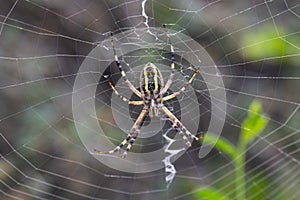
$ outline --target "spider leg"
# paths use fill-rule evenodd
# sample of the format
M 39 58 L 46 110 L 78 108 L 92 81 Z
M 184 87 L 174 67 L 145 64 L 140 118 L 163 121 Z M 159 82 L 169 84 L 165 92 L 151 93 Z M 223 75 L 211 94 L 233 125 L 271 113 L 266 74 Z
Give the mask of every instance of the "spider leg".
M 171 72 L 168 80 L 166 84 L 162 90 L 161 93 L 162 94 L 166 93 L 167 89 L 168 90 L 172 83 L 174 75 L 175 69 L 175 59 L 174 48 L 171 42 L 170 35 L 168 31 L 166 34 L 170 45 L 171 57 Z M 163 25 L 164 27 L 165 29 L 165 25 Z
M 186 84 L 178 91 L 170 95 L 163 97 L 162 101 L 166 101 L 174 98 L 181 94 L 181 93 L 185 91 L 186 87 L 190 85 L 196 76 L 198 72 L 199 74 L 199 69 L 196 69 L 193 74 L 192 76 Z
M 114 57 L 116 64 L 117 65 L 122 76 L 123 77 L 126 84 L 132 91 L 132 92 L 136 94 L 137 96 L 142 98 L 142 94 L 138 91 L 128 79 L 125 72 L 124 71 L 120 62 L 117 55 L 115 48 L 114 41 L 112 33 L 110 35 L 112 48 L 113 48 Z
M 164 113 L 169 117 L 173 124 L 172 127 L 176 129 L 179 134 L 182 135 L 183 138 L 187 146 L 191 146 L 191 144 L 188 140 L 186 136 L 187 136 L 198 141 L 199 139 L 199 138 L 195 136 L 189 131 L 187 129 L 177 118 L 174 114 L 169 111 L 167 107 L 163 106 L 161 108 Z
M 111 87 L 115 94 L 117 96 L 122 100 L 126 102 L 130 105 L 144 105 L 144 101 L 131 101 L 124 97 L 120 95 L 118 91 L 116 89 L 110 81 L 109 83 L 110 87 Z
M 100 151 L 96 149 L 94 149 L 97 154 L 112 154 L 119 151 L 119 153 L 124 145 L 128 144 L 123 154 L 120 154 L 122 158 L 125 158 L 127 154 L 130 150 L 136 139 L 140 131 L 140 129 L 143 124 L 148 112 L 148 108 L 144 108 L 141 112 L 139 116 L 134 124 L 126 138 L 116 147 L 112 150 L 105 152 Z

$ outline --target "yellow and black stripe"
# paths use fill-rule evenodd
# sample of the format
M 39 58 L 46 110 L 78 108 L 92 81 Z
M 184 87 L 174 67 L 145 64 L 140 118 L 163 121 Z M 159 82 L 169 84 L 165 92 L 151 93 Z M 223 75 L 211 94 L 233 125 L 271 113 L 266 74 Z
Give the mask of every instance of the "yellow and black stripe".
M 143 88 L 142 88 L 145 94 L 152 97 L 154 95 L 159 93 L 160 91 L 161 83 L 160 81 L 158 69 L 151 64 L 147 64 L 143 71 L 143 77 L 144 81 Z

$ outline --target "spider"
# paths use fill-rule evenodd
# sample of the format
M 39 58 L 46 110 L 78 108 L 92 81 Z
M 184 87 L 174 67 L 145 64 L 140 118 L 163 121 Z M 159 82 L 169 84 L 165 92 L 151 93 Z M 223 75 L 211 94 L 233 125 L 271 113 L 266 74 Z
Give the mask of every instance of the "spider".
M 150 118 L 157 117 L 161 117 L 162 114 L 164 114 L 168 117 L 172 124 L 172 128 L 174 128 L 183 139 L 186 145 L 189 147 L 192 146 L 187 137 L 197 140 L 199 140 L 199 138 L 193 135 L 177 118 L 163 103 L 178 96 L 185 91 L 186 87 L 190 85 L 196 76 L 199 71 L 199 69 L 194 70 L 194 72 L 188 82 L 178 91 L 172 94 L 165 96 L 164 95 L 170 87 L 172 83 L 174 75 L 175 69 L 175 59 L 174 48 L 171 43 L 170 34 L 166 33 L 169 42 L 171 55 L 171 72 L 169 78 L 165 85 L 162 75 L 160 71 L 154 64 L 150 63 L 146 64 L 143 69 L 140 76 L 140 91 L 136 89 L 133 85 L 128 79 L 123 69 L 116 52 L 115 47 L 114 41 L 112 32 L 110 33 L 111 45 L 113 50 L 114 56 L 114 60 L 126 84 L 134 94 L 138 96 L 142 100 L 138 101 L 132 101 L 120 95 L 119 93 L 110 81 L 109 84 L 113 91 L 115 95 L 130 105 L 139 106 L 141 105 L 144 106 L 142 110 L 128 134 L 127 136 L 120 144 L 110 151 L 104 152 L 94 149 L 97 154 L 113 154 L 120 151 L 120 157 L 125 158 L 127 154 L 130 150 L 136 139 L 144 122 L 148 114 Z M 127 143 L 127 146 L 122 155 L 121 150 Z

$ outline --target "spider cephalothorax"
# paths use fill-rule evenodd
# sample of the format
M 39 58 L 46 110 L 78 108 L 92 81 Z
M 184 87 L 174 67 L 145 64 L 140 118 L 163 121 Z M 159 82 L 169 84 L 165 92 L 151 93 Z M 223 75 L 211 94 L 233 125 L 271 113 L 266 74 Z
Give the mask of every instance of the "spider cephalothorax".
M 199 71 L 197 68 L 187 83 L 178 91 L 170 95 L 164 96 L 172 83 L 175 69 L 175 64 L 174 49 L 171 43 L 169 34 L 167 34 L 168 39 L 170 44 L 171 56 L 171 72 L 168 80 L 165 85 L 163 79 L 161 72 L 153 63 L 146 64 L 141 73 L 140 80 L 140 91 L 136 89 L 133 85 L 128 79 L 117 56 L 112 35 L 111 33 L 111 42 L 113 50 L 115 62 L 126 84 L 134 94 L 138 96 L 142 100 L 138 101 L 132 101 L 120 95 L 114 86 L 110 81 L 109 84 L 116 95 L 122 100 L 126 102 L 131 105 L 138 106 L 144 106 L 142 110 L 126 138 L 116 147 L 112 150 L 105 152 L 99 151 L 95 149 L 96 152 L 100 154 L 112 154 L 120 150 L 127 144 L 125 151 L 121 154 L 123 158 L 127 155 L 127 153 L 131 148 L 135 141 L 138 136 L 140 129 L 144 122 L 147 115 L 152 118 L 153 117 L 168 117 L 172 124 L 172 127 L 181 135 L 187 146 L 191 146 L 191 144 L 187 137 L 197 140 L 199 139 L 187 130 L 187 129 L 167 107 L 162 104 L 166 101 L 174 98 L 181 94 L 185 89 L 194 79 L 196 75 Z

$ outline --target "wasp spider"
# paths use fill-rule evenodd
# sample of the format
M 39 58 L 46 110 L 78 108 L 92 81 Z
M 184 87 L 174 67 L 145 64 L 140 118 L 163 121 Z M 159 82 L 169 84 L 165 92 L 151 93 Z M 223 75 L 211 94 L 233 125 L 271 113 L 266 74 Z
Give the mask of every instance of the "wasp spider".
M 171 72 L 168 80 L 165 85 L 163 79 L 162 75 L 160 71 L 154 64 L 150 63 L 146 64 L 141 73 L 140 80 L 140 91 L 136 89 L 133 85 L 128 79 L 122 67 L 115 49 L 114 40 L 111 32 L 110 36 L 112 48 L 113 49 L 114 57 L 115 62 L 126 84 L 134 94 L 138 96 L 142 100 L 138 101 L 132 101 L 120 95 L 114 86 L 110 81 L 109 84 L 115 94 L 122 100 L 126 102 L 130 105 L 138 106 L 140 105 L 144 106 L 142 110 L 130 131 L 125 139 L 116 147 L 110 151 L 104 152 L 95 149 L 95 152 L 99 154 L 112 154 L 116 152 L 120 152 L 120 156 L 125 159 L 127 153 L 131 148 L 139 134 L 141 126 L 142 126 L 147 115 L 151 118 L 154 117 L 161 117 L 162 114 L 166 115 L 172 123 L 172 127 L 181 135 L 186 145 L 190 147 L 191 145 L 187 137 L 197 140 L 199 140 L 199 138 L 190 133 L 187 129 L 167 107 L 163 103 L 180 95 L 186 88 L 192 82 L 199 71 L 199 69 L 194 70 L 194 72 L 188 82 L 178 91 L 172 94 L 165 96 L 164 95 L 167 91 L 172 83 L 174 75 L 175 69 L 175 61 L 174 48 L 170 40 L 170 36 L 167 32 L 167 37 L 169 42 L 171 54 Z M 127 145 L 127 146 L 122 155 L 121 153 L 121 149 Z

